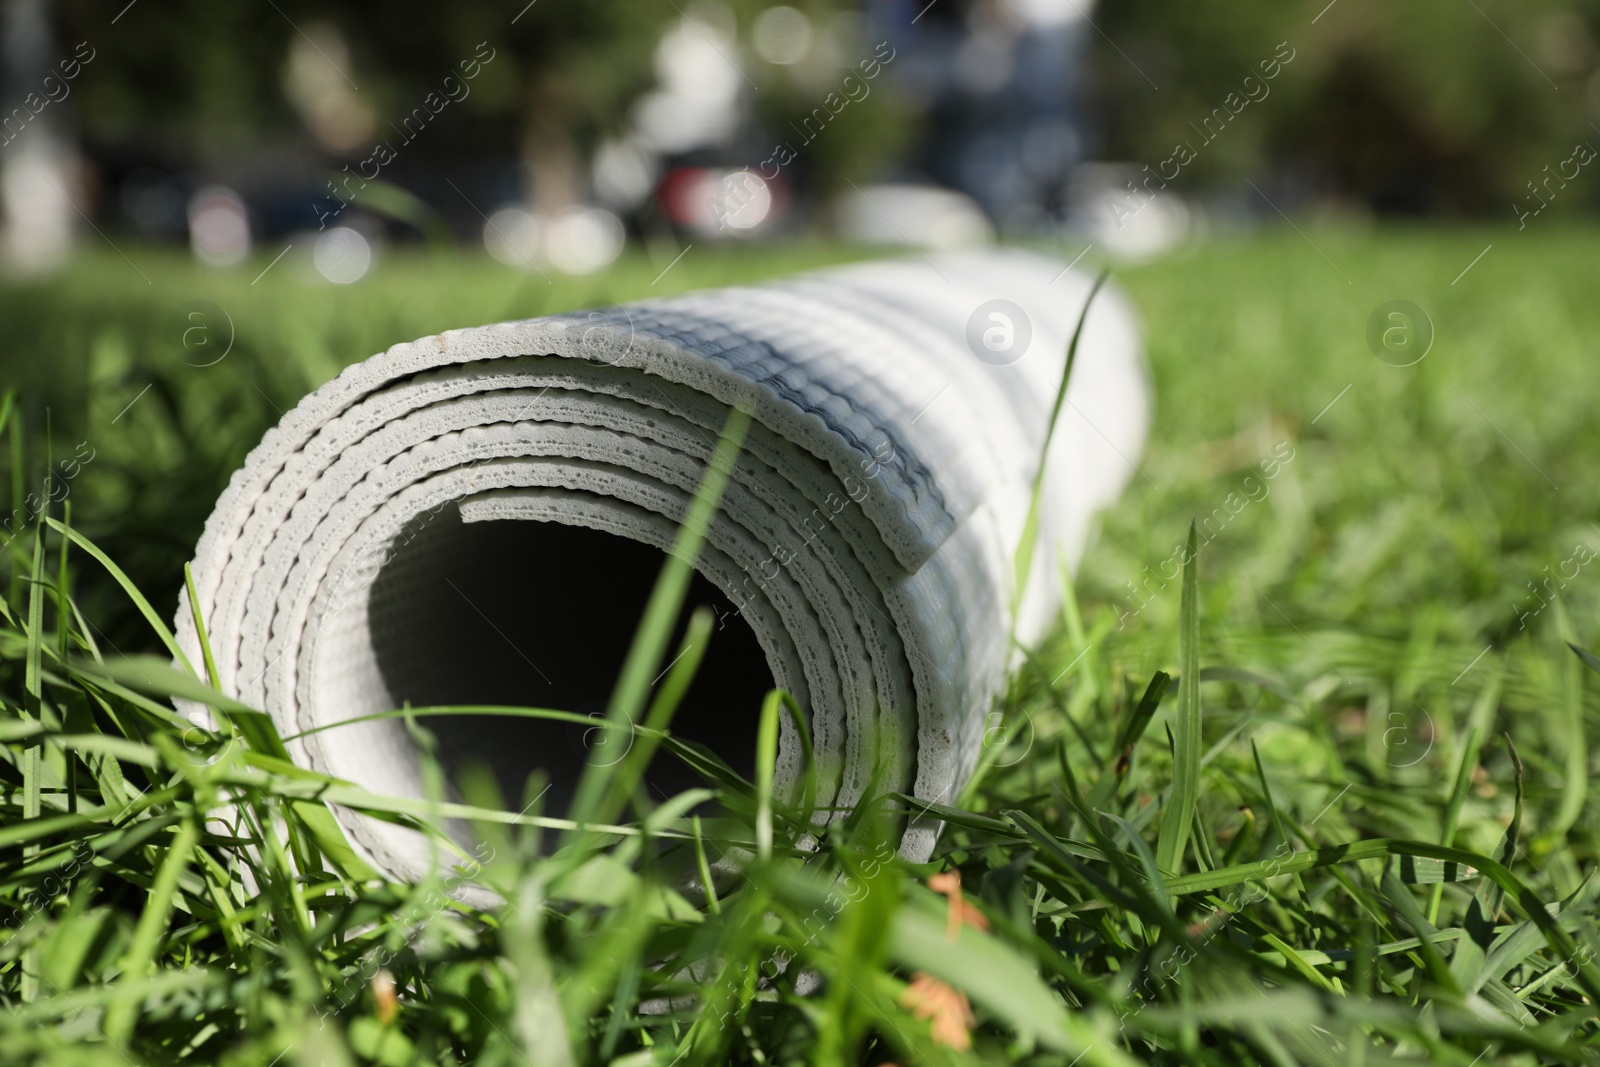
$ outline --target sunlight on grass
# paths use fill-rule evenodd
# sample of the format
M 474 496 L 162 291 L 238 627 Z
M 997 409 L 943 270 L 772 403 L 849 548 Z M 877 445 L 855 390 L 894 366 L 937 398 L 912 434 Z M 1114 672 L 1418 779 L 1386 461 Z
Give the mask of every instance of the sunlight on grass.
M 232 469 L 299 396 L 371 352 L 436 330 L 786 273 L 856 254 L 829 248 L 692 252 L 667 274 L 640 256 L 590 280 L 547 284 L 476 259 L 394 259 L 353 289 L 318 287 L 291 273 L 206 273 L 151 253 L 150 287 L 109 254 L 48 282 L 0 290 L 11 342 L 0 359 L 17 394 L 1 409 L 14 511 L 0 612 L 0 768 L 6 787 L 0 831 L 0 1049 L 16 1062 L 303 1064 L 1141 1063 L 1592 1063 L 1598 1038 L 1597 830 L 1587 820 L 1600 614 L 1597 444 L 1590 374 L 1600 319 L 1588 232 L 1328 231 L 1220 239 L 1164 261 L 1113 272 L 1143 311 L 1158 404 L 1153 442 L 1081 565 L 1056 635 L 1023 658 L 962 808 L 888 795 L 819 827 L 810 786 L 783 796 L 770 767 L 783 697 L 749 709 L 765 739 L 753 782 L 670 729 L 700 652 L 658 674 L 687 584 L 687 565 L 669 566 L 612 701 L 613 727 L 638 731 L 634 759 L 590 770 L 569 821 L 506 802 L 483 774 L 425 800 L 387 798 L 293 765 L 267 718 L 209 691 L 207 660 L 171 667 L 169 622 L 200 525 Z M 420 829 L 452 860 L 416 886 L 379 878 L 343 840 L 329 803 Z M 1396 299 L 1416 303 L 1432 322 L 1432 348 L 1408 366 L 1368 347 L 1368 319 Z M 661 804 L 638 786 L 650 753 L 697 771 L 705 787 Z M 904 817 L 924 811 L 947 822 L 933 862 L 912 866 L 894 855 Z M 210 364 L 182 341 L 195 300 L 225 311 L 227 354 Z M 721 485 L 714 469 L 683 537 L 691 553 Z M 192 727 L 172 710 L 173 696 L 211 704 L 217 727 Z M 432 717 L 485 709 L 416 709 L 406 720 L 426 751 Z M 473 826 L 465 846 L 437 829 L 447 814 Z M 683 648 L 716 637 L 702 613 Z

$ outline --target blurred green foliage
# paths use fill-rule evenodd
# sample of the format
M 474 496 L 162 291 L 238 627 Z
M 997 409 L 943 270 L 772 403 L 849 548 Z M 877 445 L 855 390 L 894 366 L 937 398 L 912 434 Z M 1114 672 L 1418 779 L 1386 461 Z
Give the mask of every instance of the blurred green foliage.
M 454 119 L 441 133 L 448 143 L 482 145 L 491 136 L 508 152 L 535 82 L 545 83 L 544 106 L 562 106 L 575 133 L 614 126 L 626 106 L 651 78 L 650 52 L 662 24 L 673 14 L 670 6 L 642 0 L 531 4 L 519 17 L 516 6 L 476 2 L 441 5 L 420 0 L 398 0 L 378 6 L 344 0 L 313 4 L 298 0 L 256 5 L 219 5 L 196 0 L 175 0 L 160 10 L 132 8 L 112 25 L 107 5 L 89 0 L 64 0 L 54 12 L 62 41 L 88 40 L 99 52 L 78 89 L 77 114 L 86 132 L 97 140 L 156 148 L 215 162 L 242 148 L 260 153 L 301 136 L 281 85 L 290 44 L 327 25 L 340 31 L 350 53 L 344 64 L 327 57 L 383 121 L 407 113 L 484 40 L 500 51 L 463 105 L 473 119 Z
M 303 158 L 312 142 L 284 92 L 288 55 L 296 41 L 308 42 L 342 77 L 375 120 L 374 133 L 334 157 L 358 161 L 449 75 L 486 45 L 493 53 L 447 120 L 430 129 L 418 151 L 443 162 L 512 156 L 540 140 L 591 153 L 602 137 L 625 133 L 633 105 L 659 79 L 654 52 L 665 28 L 687 15 L 738 40 L 727 57 L 740 68 L 763 129 L 754 144 L 739 143 L 725 162 L 760 161 L 771 151 L 771 137 L 789 137 L 789 123 L 808 115 L 872 49 L 863 24 L 838 0 L 815 0 L 801 5 L 815 30 L 815 46 L 802 62 L 782 67 L 759 59 L 751 43 L 755 20 L 771 4 L 752 0 L 698 7 L 647 0 L 505 3 L 399 0 L 379 6 L 347 0 L 313 4 L 300 0 L 245 6 L 177 0 L 160 10 L 135 6 L 112 24 L 113 11 L 98 0 L 63 0 L 54 10 L 57 33 L 67 49 L 84 40 L 96 55 L 73 89 L 75 116 L 90 142 L 112 157 L 165 159 L 169 165 L 219 169 L 247 181 L 253 162 L 268 171 Z M 803 165 L 825 188 L 841 186 L 843 177 L 868 174 L 908 142 L 911 131 L 880 80 L 850 106 L 850 117 L 806 149 Z
M 1179 2 L 1172 0 L 1121 0 L 1100 7 L 1092 78 L 1111 156 L 1157 165 L 1181 142 L 1193 144 L 1198 158 L 1186 169 L 1188 188 L 1280 169 L 1298 177 L 1311 191 L 1397 212 L 1480 213 L 1513 218 L 1510 202 L 1569 156 L 1578 141 L 1600 145 L 1600 132 L 1590 123 L 1600 111 L 1600 52 L 1595 47 L 1600 6 L 1588 0 L 1409 0 L 1405 3 L 1340 0 L 1287 5 L 1266 0 Z M 1194 129 L 1272 55 L 1286 41 L 1295 56 L 1269 84 L 1270 95 L 1243 108 L 1209 144 Z M 1564 208 L 1594 203 L 1593 182 L 1552 206 Z
M 1592 0 L 1338 0 L 1285 5 L 1264 0 L 1119 0 L 1096 7 L 1086 88 L 1104 156 L 1158 167 L 1183 143 L 1195 150 L 1178 186 L 1193 191 L 1275 173 L 1304 198 L 1336 199 L 1386 212 L 1505 215 L 1584 141 L 1600 145 L 1600 4 Z M 346 75 L 385 132 L 482 41 L 497 51 L 458 113 L 430 134 L 424 150 L 439 156 L 514 154 L 532 138 L 554 138 L 586 151 L 626 127 L 632 105 L 655 81 L 654 50 L 664 28 L 684 13 L 730 22 L 759 137 L 727 147 L 730 161 L 756 162 L 822 99 L 875 43 L 887 9 L 830 0 L 801 4 L 818 37 L 809 59 L 790 67 L 757 59 L 750 37 L 766 0 L 741 0 L 711 9 L 632 0 L 516 5 L 401 0 L 378 7 L 346 0 L 238 6 L 176 0 L 162 11 L 137 5 L 112 24 L 113 7 L 93 0 L 64 0 L 53 9 L 63 43 L 89 42 L 98 55 L 74 91 L 74 112 L 92 142 L 111 152 L 164 153 L 174 161 L 237 167 L 243 157 L 279 162 L 306 147 L 306 135 L 282 91 L 287 52 L 297 37 L 331 25 L 349 44 Z M 916 109 L 884 78 L 828 136 L 807 147 L 800 169 L 826 190 L 893 167 L 921 134 Z M 1592 182 L 1561 194 L 1557 211 L 1594 205 Z M 1294 56 L 1261 90 L 1245 82 L 1283 54 Z M 1226 129 L 1209 138 L 1203 124 L 1214 113 Z

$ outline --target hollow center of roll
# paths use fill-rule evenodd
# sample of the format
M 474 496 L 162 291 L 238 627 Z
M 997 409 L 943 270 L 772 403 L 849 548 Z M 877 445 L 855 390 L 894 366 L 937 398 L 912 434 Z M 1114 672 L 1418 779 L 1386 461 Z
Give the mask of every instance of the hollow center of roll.
M 463 522 L 452 507 L 427 520 L 428 530 L 401 543 L 376 577 L 367 613 L 377 665 L 395 706 L 502 705 L 560 709 L 593 716 L 595 726 L 487 715 L 424 719 L 438 740 L 441 763 L 452 778 L 474 763 L 492 770 L 507 804 L 522 809 L 526 781 L 538 769 L 550 779 L 541 803 L 545 815 L 563 815 L 586 762 L 615 764 L 627 753 L 631 738 L 602 728 L 606 705 L 665 557 L 651 546 L 587 528 L 535 521 Z M 705 658 L 670 727 L 674 735 L 703 743 L 747 777 L 753 769 L 758 714 L 763 694 L 773 686 L 771 670 L 753 632 L 714 585 L 696 573 L 665 660 L 677 655 L 689 610 L 708 604 L 719 617 Z M 647 774 L 648 787 L 657 801 L 703 783 L 670 754 L 658 751 Z

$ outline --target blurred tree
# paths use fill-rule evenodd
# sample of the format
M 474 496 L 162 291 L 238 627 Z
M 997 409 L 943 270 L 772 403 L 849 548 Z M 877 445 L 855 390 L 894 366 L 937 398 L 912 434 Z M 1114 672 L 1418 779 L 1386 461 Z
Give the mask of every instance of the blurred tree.
M 170 0 L 160 8 L 95 0 L 62 0 L 53 6 L 60 39 L 68 49 L 81 40 L 94 49 L 95 58 L 75 84 L 72 107 L 87 137 L 100 143 L 123 146 L 137 140 L 152 151 L 193 159 L 226 158 L 246 144 L 261 147 L 266 136 L 285 129 L 292 116 L 277 86 L 291 26 L 268 5 L 215 4 L 199 0 Z
M 1196 150 L 1180 181 L 1192 187 L 1278 169 L 1305 178 L 1318 194 L 1357 199 L 1379 210 L 1507 213 L 1512 199 L 1529 195 L 1527 183 L 1570 156 L 1577 141 L 1600 145 L 1600 134 L 1588 124 L 1600 107 L 1600 83 L 1593 40 L 1600 8 L 1593 0 L 1416 0 L 1402 5 L 1361 0 L 1285 5 L 1267 0 L 1200 0 L 1123 0 L 1096 13 L 1101 31 L 1094 60 L 1107 155 L 1157 165 L 1186 142 Z M 1282 41 L 1295 56 L 1268 85 L 1270 96 L 1248 104 L 1210 141 L 1201 124 L 1234 93 L 1245 96 L 1244 79 L 1273 58 Z
M 87 135 L 101 142 L 158 145 L 179 160 L 204 162 L 236 159 L 242 147 L 260 152 L 275 141 L 298 137 L 298 122 L 283 84 L 288 73 L 346 85 L 374 121 L 372 139 L 392 141 L 391 131 L 451 74 L 461 79 L 465 62 L 479 69 L 457 115 L 428 136 L 428 153 L 517 144 L 540 196 L 563 200 L 576 196 L 578 146 L 621 122 L 630 101 L 650 82 L 650 50 L 673 7 L 650 0 L 590 0 L 584 3 L 437 3 L 432 0 L 395 0 L 380 6 L 349 0 L 279 0 L 262 5 L 213 4 L 200 0 L 171 0 L 163 10 L 135 5 L 112 21 L 117 5 L 95 0 L 63 0 L 56 14 L 65 40 L 89 39 L 99 50 L 93 79 L 85 79 L 78 109 Z M 336 155 L 354 161 L 366 157 L 374 144 L 353 142 Z M 320 59 L 333 74 L 323 80 L 310 62 L 291 62 L 297 51 Z
M 779 8 L 759 0 L 744 0 L 735 6 L 752 78 L 760 90 L 752 94 L 753 111 L 767 139 L 752 146 L 751 167 L 760 167 L 781 144 L 795 151 L 795 166 L 820 197 L 842 190 L 847 180 L 868 178 L 899 160 L 916 135 L 908 108 L 895 96 L 893 63 L 896 52 L 881 32 L 854 10 L 858 5 L 838 0 L 818 0 Z
M 323 18 L 335 18 L 355 44 L 355 52 L 381 73 L 396 113 L 405 114 L 448 74 L 460 75 L 462 62 L 486 58 L 480 44 L 493 50 L 464 105 L 479 121 L 455 132 L 456 145 L 471 140 L 517 146 L 525 180 L 524 197 L 543 210 L 556 211 L 583 197 L 582 155 L 600 135 L 621 125 L 631 101 L 650 84 L 650 54 L 664 21 L 673 16 L 672 6 L 649 0 L 591 0 L 582 4 L 541 2 L 438 4 L 432 0 L 393 0 L 375 14 L 370 4 L 352 0 L 334 0 L 317 8 Z
M 603 137 L 626 134 L 634 102 L 659 78 L 654 57 L 665 27 L 686 17 L 728 23 L 738 38 L 726 60 L 738 67 L 755 116 L 766 130 L 758 141 L 733 147 L 737 160 L 758 164 L 773 148 L 767 141 L 811 113 L 872 50 L 861 19 L 843 15 L 847 2 L 820 0 L 801 5 L 807 47 L 763 51 L 754 40 L 762 16 L 774 7 L 764 0 L 674 5 L 657 0 L 512 0 L 441 5 L 432 0 L 393 0 L 379 7 L 357 0 L 275 0 L 251 6 L 170 0 L 162 10 L 142 3 L 123 10 L 123 0 L 59 0 L 55 13 L 63 41 L 89 40 L 98 51 L 92 77 L 83 78 L 75 105 L 86 136 L 101 149 L 227 173 L 305 154 L 307 135 L 336 164 L 358 164 L 385 140 L 403 156 L 404 120 L 467 61 L 477 73 L 447 120 L 430 127 L 417 152 L 436 159 L 513 153 L 522 165 L 523 196 L 542 211 L 557 211 L 586 195 L 583 161 Z M 881 81 L 807 152 L 802 169 L 830 184 L 872 170 L 897 144 L 900 126 Z M 771 46 L 773 19 L 764 29 Z

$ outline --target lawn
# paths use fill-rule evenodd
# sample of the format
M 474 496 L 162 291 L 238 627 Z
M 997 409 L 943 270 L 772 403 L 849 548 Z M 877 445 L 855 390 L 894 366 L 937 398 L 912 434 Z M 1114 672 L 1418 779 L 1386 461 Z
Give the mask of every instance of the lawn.
M 976 781 L 952 806 L 934 862 L 916 868 L 892 857 L 894 798 L 835 823 L 814 851 L 800 850 L 804 798 L 773 796 L 768 775 L 748 783 L 664 731 L 644 729 L 620 766 L 591 770 L 592 830 L 523 815 L 480 778 L 457 783 L 483 840 L 472 859 L 510 905 L 481 909 L 452 899 L 446 875 L 415 887 L 376 879 L 342 844 L 323 798 L 400 820 L 431 816 L 291 766 L 262 717 L 229 706 L 215 735 L 176 723 L 167 699 L 202 683 L 128 654 L 160 654 L 195 538 L 229 474 L 279 414 L 349 361 L 441 329 L 775 275 L 853 255 L 833 248 L 692 250 L 671 270 L 637 255 L 596 279 L 547 281 L 475 259 L 394 257 L 352 289 L 312 285 L 291 259 L 205 274 L 169 252 L 103 250 L 47 282 L 0 288 L 14 520 L 0 642 L 4 815 L 0 823 L 0 1060 L 23 1062 L 302 1064 L 1032 1063 L 1562 1063 L 1600 1060 L 1596 841 L 1587 789 L 1597 681 L 1574 649 L 1599 646 L 1600 434 L 1588 388 L 1600 324 L 1593 229 L 1303 228 L 1216 237 L 1157 262 L 1114 271 L 1143 312 L 1158 404 L 1154 435 L 1122 503 L 1104 518 L 1055 636 L 1021 660 Z M 634 795 L 638 762 L 653 750 L 703 773 L 716 814 L 684 815 L 704 793 L 654 808 Z M 695 657 L 676 664 L 659 693 L 620 693 L 661 727 Z M 634 654 L 664 666 L 676 651 L 645 627 Z M 26 497 L 53 470 L 48 517 Z M 689 879 L 732 854 L 706 894 Z M 774 699 L 757 713 L 770 734 L 783 710 Z M 1192 520 L 1199 552 L 1182 570 Z

